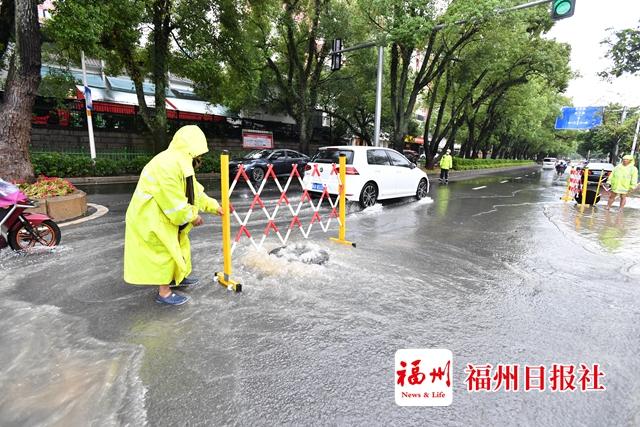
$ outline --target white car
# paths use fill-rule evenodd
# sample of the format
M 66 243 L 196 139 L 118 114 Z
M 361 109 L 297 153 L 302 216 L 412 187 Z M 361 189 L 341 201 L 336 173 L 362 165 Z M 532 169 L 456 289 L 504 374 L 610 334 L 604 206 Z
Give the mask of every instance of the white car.
M 545 169 L 555 169 L 555 167 L 557 160 L 556 158 L 544 158 L 542 168 Z
M 346 146 L 321 147 L 317 153 L 306 166 L 303 181 L 304 189 L 312 193 L 321 194 L 326 186 L 328 192 L 332 195 L 338 195 L 338 177 L 336 173 L 332 173 L 334 164 L 338 167 L 340 154 L 344 154 L 346 158 L 346 200 L 357 202 L 364 208 L 372 206 L 379 200 L 413 196 L 419 199 L 426 197 L 429 191 L 429 181 L 427 175 L 406 157 L 394 150 L 380 147 Z

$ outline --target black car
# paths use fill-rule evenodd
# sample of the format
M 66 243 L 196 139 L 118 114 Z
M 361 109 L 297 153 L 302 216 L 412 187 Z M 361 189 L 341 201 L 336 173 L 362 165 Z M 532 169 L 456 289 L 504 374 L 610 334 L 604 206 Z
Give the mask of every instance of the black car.
M 273 170 L 277 176 L 288 176 L 291 172 L 294 164 L 298 164 L 297 168 L 302 176 L 304 169 L 309 160 L 309 157 L 296 151 L 287 149 L 265 150 L 253 150 L 242 158 L 231 160 L 229 164 L 231 180 L 237 172 L 238 165 L 243 164 L 248 177 L 254 181 L 259 182 L 263 180 L 269 165 L 273 165 Z
M 601 197 L 603 191 L 603 187 L 614 168 L 613 164 L 602 162 L 589 162 L 586 166 L 588 170 L 586 198 L 585 200 L 587 205 L 594 205 L 598 203 Z M 582 194 L 580 193 L 575 196 L 576 203 L 582 203 Z M 584 167 L 579 167 L 576 169 L 580 171 L 581 180 L 584 180 Z
M 413 163 L 415 163 L 417 164 L 419 158 L 419 154 L 416 151 L 412 150 L 403 150 L 403 153 L 406 158 Z

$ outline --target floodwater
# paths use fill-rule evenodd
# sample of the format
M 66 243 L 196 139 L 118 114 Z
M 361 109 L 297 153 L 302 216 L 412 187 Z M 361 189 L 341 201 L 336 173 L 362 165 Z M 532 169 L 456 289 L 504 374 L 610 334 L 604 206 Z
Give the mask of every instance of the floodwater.
M 0 425 L 337 425 L 640 425 L 640 294 L 639 290 L 640 203 L 633 199 L 624 212 L 579 207 L 559 201 L 564 189 L 551 172 L 526 170 L 433 187 L 430 200 L 389 202 L 364 211 L 351 208 L 347 217 L 347 238 L 357 243 L 357 248 L 332 244 L 328 238 L 338 234 L 335 219 L 325 235 L 316 222 L 307 243 L 312 250 L 327 251 L 330 261 L 320 266 L 267 255 L 281 244 L 271 232 L 264 249 L 256 249 L 243 237 L 234 254 L 234 277 L 242 281 L 244 291 L 238 295 L 212 282 L 213 273 L 222 267 L 219 218 L 207 215 L 205 225 L 191 232 L 194 272 L 204 282 L 190 293 L 192 301 L 178 308 L 156 305 L 152 290 L 128 286 L 122 282 L 123 219 L 132 186 L 93 187 L 89 201 L 108 206 L 111 213 L 95 221 L 63 229 L 63 246 L 55 250 L 28 254 L 0 252 Z M 468 363 L 537 365 L 599 363 L 604 373 L 605 392 L 468 393 L 464 369 Z M 394 353 L 401 348 L 445 348 L 453 351 L 453 404 L 447 408 L 401 408 L 394 403 Z M 256 210 L 249 223 L 252 235 L 261 236 L 268 222 L 261 210 Z M 253 199 L 246 191 L 238 190 L 232 201 L 240 215 L 246 212 Z M 280 194 L 271 190 L 265 197 L 270 212 Z M 306 207 L 300 217 L 307 227 L 312 210 Z M 282 208 L 281 231 L 292 217 Z M 290 240 L 303 241 L 297 229 Z M 217 193 L 213 182 L 206 187 Z

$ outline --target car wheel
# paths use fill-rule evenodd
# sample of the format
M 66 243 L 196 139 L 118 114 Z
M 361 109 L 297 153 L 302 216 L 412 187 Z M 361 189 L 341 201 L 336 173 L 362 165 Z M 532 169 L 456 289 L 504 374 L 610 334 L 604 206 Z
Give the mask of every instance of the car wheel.
M 367 182 L 362 189 L 360 194 L 359 203 L 361 208 L 365 209 L 375 205 L 377 201 L 378 195 L 378 188 L 374 182 Z
M 256 182 L 261 182 L 264 178 L 265 173 L 263 169 L 259 167 L 256 167 L 251 173 L 251 178 Z
M 416 198 L 419 200 L 424 198 L 427 197 L 429 189 L 428 183 L 426 179 L 422 178 L 419 183 L 417 189 L 416 194 Z

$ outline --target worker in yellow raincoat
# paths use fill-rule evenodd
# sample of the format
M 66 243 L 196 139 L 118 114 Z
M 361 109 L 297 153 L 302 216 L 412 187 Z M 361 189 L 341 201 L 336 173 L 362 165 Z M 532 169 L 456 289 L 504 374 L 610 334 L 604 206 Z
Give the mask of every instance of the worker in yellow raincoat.
M 439 164 L 440 168 L 440 175 L 439 182 L 441 183 L 448 184 L 449 179 L 449 170 L 453 167 L 453 162 L 450 149 L 447 149 L 445 154 L 442 157 Z
M 221 208 L 217 201 L 204 193 L 204 187 L 196 181 L 194 168 L 202 155 L 208 152 L 206 137 L 199 127 L 192 125 L 180 128 L 176 133 L 168 148 L 154 157 L 143 169 L 126 214 L 126 224 L 124 258 L 124 279 L 128 284 L 159 286 L 156 302 L 174 305 L 180 305 L 188 301 L 189 297 L 172 292 L 171 286 L 182 287 L 192 286 L 197 283 L 197 279 L 187 277 L 191 271 L 191 255 L 188 234 L 192 228 L 203 223 L 198 211 L 221 214 Z
M 627 194 L 636 188 L 638 184 L 638 170 L 633 164 L 633 156 L 629 155 L 625 155 L 622 160 L 622 163 L 616 166 L 606 182 L 611 187 L 607 206 L 605 209 L 609 210 L 612 206 L 617 196 L 620 196 L 620 210 L 624 209 L 626 202 Z

